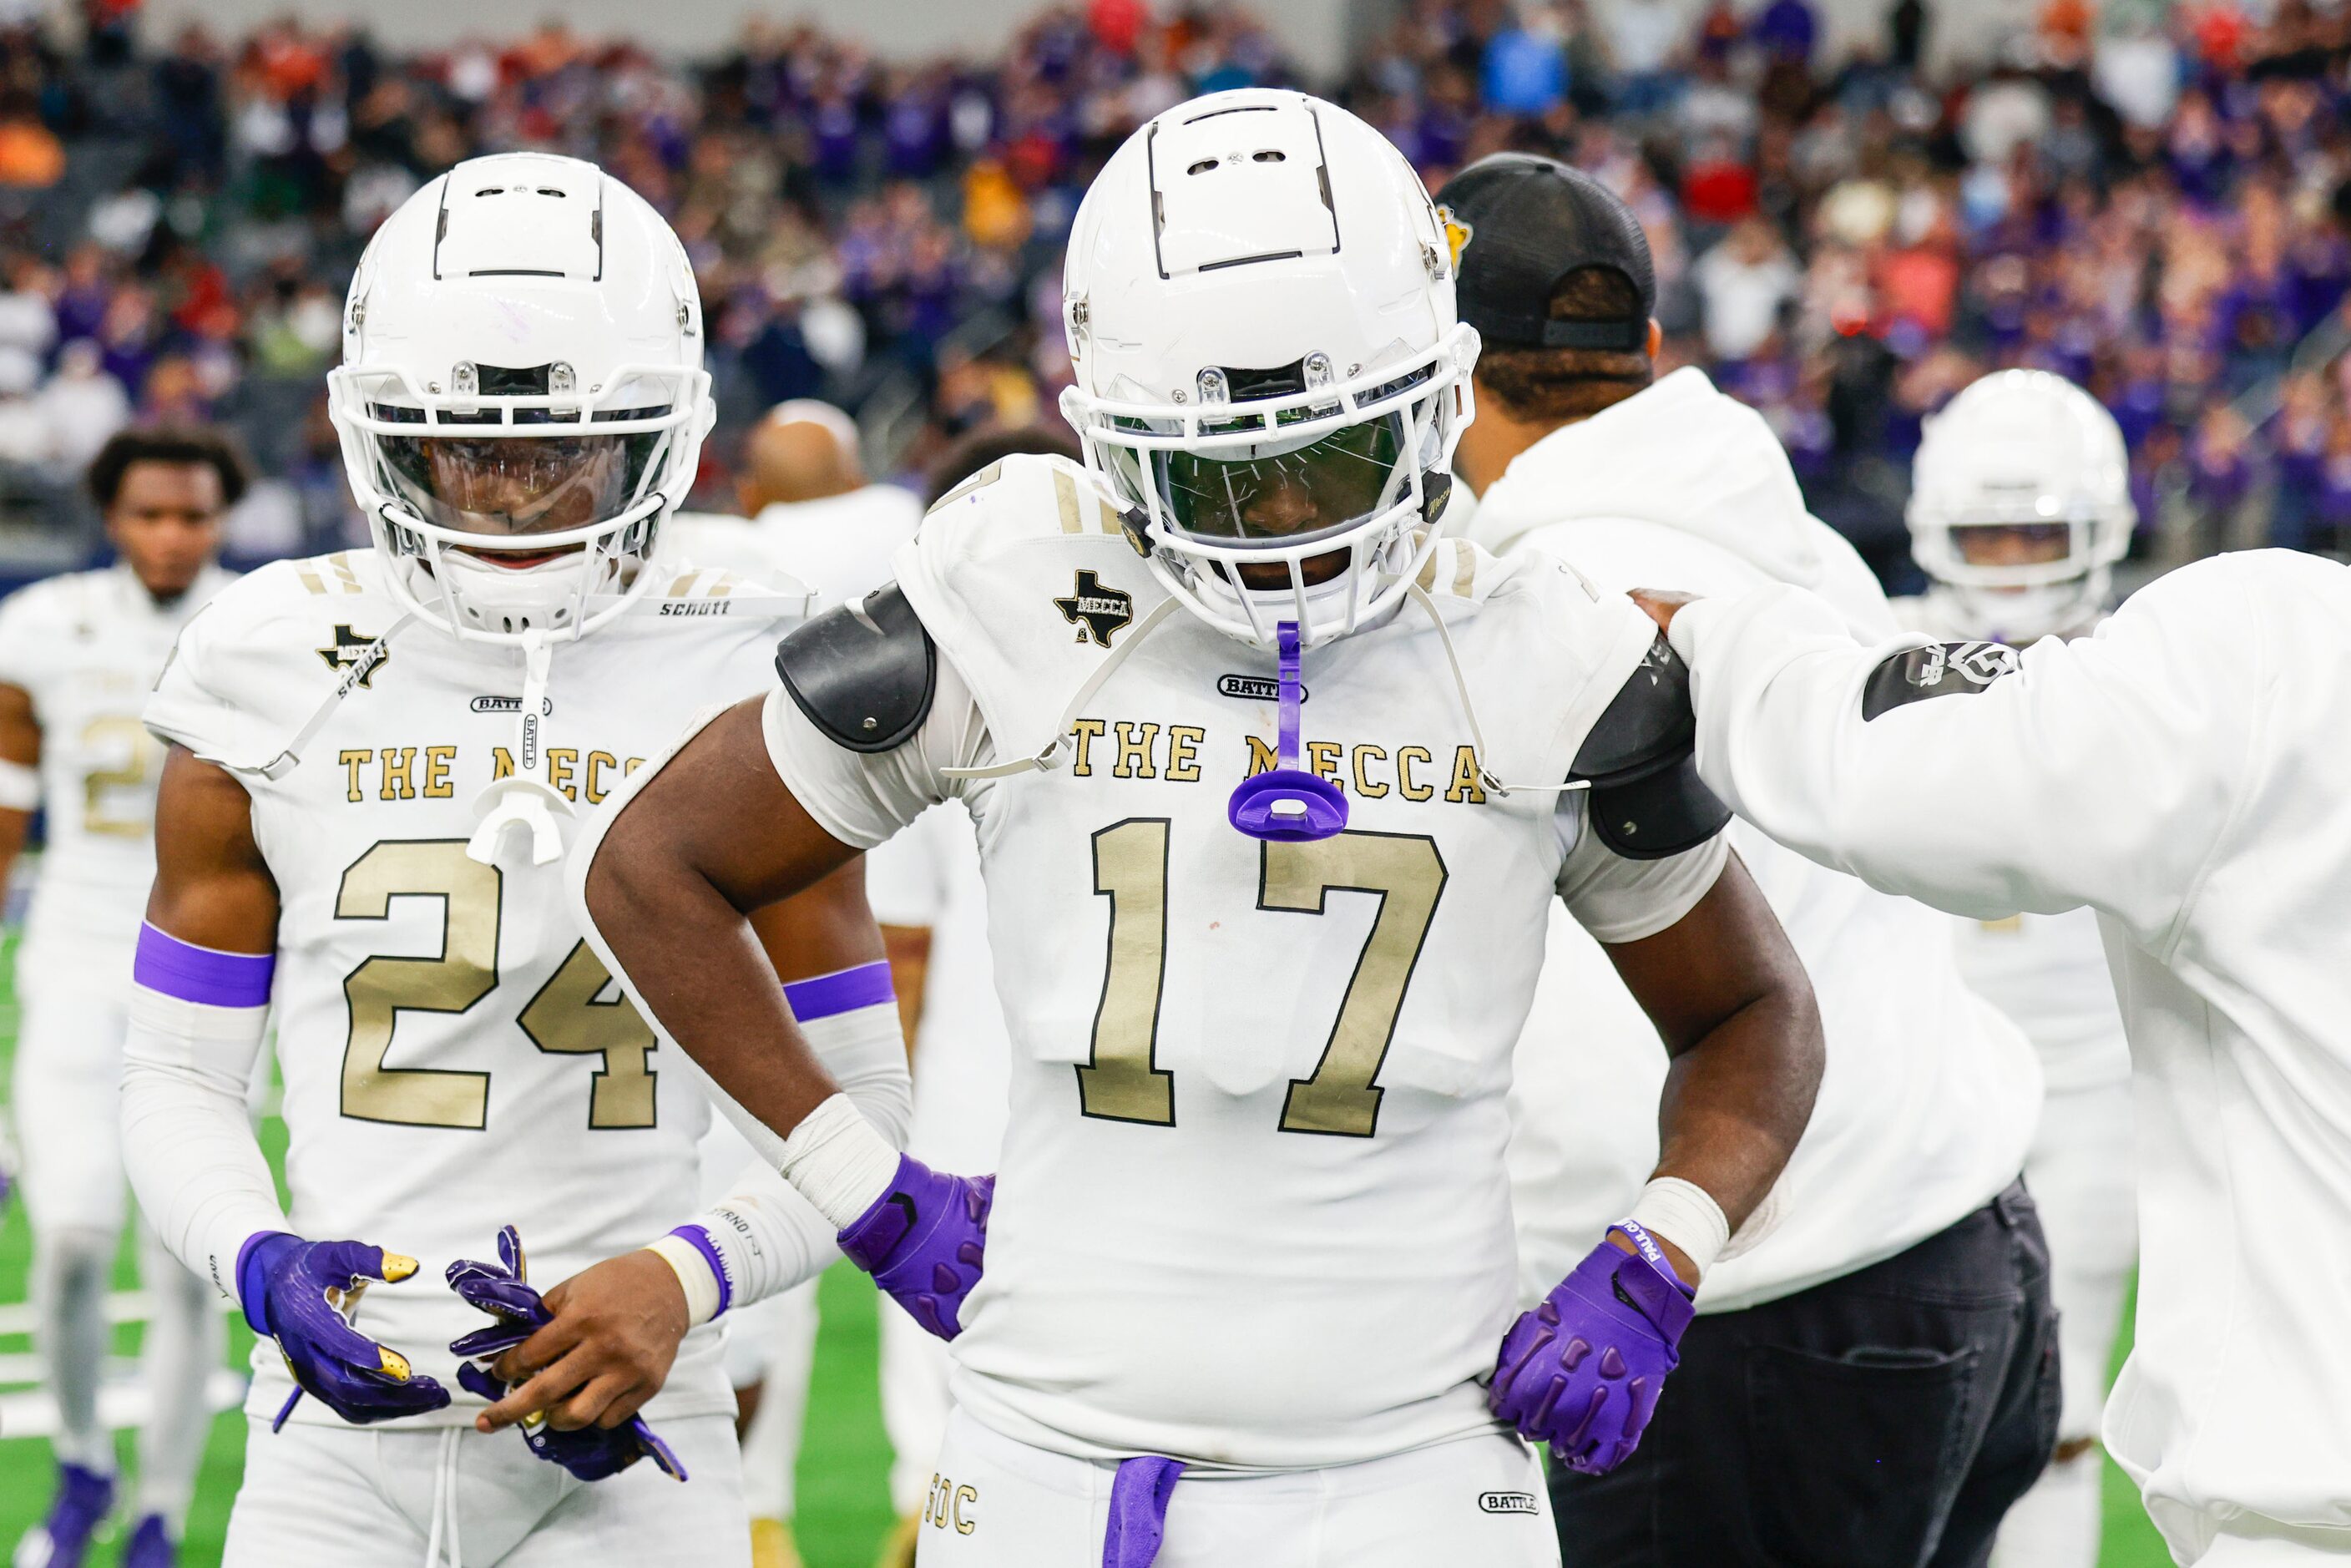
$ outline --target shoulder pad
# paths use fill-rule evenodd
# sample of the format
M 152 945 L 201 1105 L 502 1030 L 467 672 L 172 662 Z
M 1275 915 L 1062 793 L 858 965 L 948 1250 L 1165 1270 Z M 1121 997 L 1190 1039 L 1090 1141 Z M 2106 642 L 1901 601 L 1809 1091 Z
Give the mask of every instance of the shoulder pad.
M 836 743 L 857 753 L 876 754 L 895 748 L 914 736 L 929 713 L 935 695 L 937 664 L 936 646 L 899 587 L 892 582 L 860 601 L 837 607 L 797 626 L 778 644 L 774 664 L 783 686 L 805 716 Z
M 1592 783 L 1588 818 L 1604 845 L 1622 857 L 1637 860 L 1662 859 L 1694 848 L 1724 829 L 1731 813 L 1698 777 L 1694 760 L 1695 726 L 1687 666 L 1660 633 L 1639 665 L 1587 734 L 1575 758 L 1569 777 Z
M 1873 670 L 1863 689 L 1862 715 L 1865 723 L 1895 708 L 1938 696 L 1979 694 L 2001 678 L 2021 669 L 2020 654 L 2012 646 L 1989 642 L 1952 642 L 1931 643 L 1891 655 Z

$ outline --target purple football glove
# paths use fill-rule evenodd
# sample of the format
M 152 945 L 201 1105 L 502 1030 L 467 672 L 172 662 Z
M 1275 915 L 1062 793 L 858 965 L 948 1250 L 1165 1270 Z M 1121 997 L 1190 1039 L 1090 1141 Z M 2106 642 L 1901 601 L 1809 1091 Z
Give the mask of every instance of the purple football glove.
M 450 1404 L 450 1396 L 433 1377 L 413 1375 L 406 1357 L 359 1333 L 352 1326 L 360 1300 L 370 1281 L 399 1283 L 417 1271 L 416 1260 L 350 1240 L 310 1242 L 283 1232 L 254 1236 L 241 1249 L 236 1273 L 245 1316 L 256 1333 L 274 1339 L 298 1388 L 279 1411 L 271 1429 L 281 1427 L 303 1393 L 318 1398 L 347 1422 L 362 1425 L 434 1411 Z
M 952 1341 L 962 1330 L 958 1312 L 980 1276 L 995 1176 L 967 1178 L 935 1172 L 903 1154 L 890 1188 L 836 1239 L 842 1251 L 932 1334 Z
M 501 1264 L 460 1260 L 446 1270 L 447 1284 L 463 1301 L 497 1320 L 490 1326 L 469 1333 L 449 1344 L 450 1353 L 462 1359 L 456 1378 L 465 1390 L 495 1404 L 514 1386 L 477 1364 L 495 1360 L 552 1320 L 538 1291 L 526 1281 L 526 1260 L 516 1227 L 502 1227 L 496 1240 Z M 541 1416 L 527 1420 L 520 1428 L 526 1443 L 539 1458 L 559 1465 L 584 1482 L 602 1479 L 649 1456 L 664 1472 L 683 1482 L 687 1471 L 666 1445 L 639 1416 L 618 1427 L 590 1427 L 577 1430 L 558 1430 Z
M 1531 1440 L 1550 1443 L 1553 1455 L 1573 1471 L 1604 1475 L 1633 1453 L 1654 1411 L 1666 1377 L 1678 1364 L 1677 1343 L 1694 1315 L 1691 1288 L 1684 1286 L 1649 1237 L 1619 1227 L 1611 1228 L 1643 1249 L 1636 1257 L 1604 1240 L 1533 1311 L 1520 1315 L 1503 1341 L 1489 1396 L 1489 1408 Z

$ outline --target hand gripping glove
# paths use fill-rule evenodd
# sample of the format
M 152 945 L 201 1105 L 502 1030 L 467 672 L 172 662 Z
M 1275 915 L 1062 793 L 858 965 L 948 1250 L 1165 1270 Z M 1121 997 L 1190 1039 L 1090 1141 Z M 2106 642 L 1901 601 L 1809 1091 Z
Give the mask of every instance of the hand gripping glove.
M 1677 1343 L 1694 1315 L 1692 1295 L 1645 1231 L 1621 1225 L 1611 1228 L 1642 1249 L 1635 1256 L 1604 1240 L 1533 1311 L 1521 1315 L 1505 1337 L 1489 1394 L 1489 1409 L 1531 1441 L 1550 1443 L 1553 1456 L 1575 1471 L 1604 1475 L 1633 1453 L 1654 1411 L 1666 1376 L 1678 1364 Z
M 461 1361 L 457 1380 L 466 1391 L 495 1404 L 513 1387 L 483 1366 L 521 1343 L 553 1319 L 537 1289 L 527 1282 L 525 1257 L 517 1228 L 509 1224 L 500 1229 L 496 1242 L 501 1264 L 460 1260 L 446 1270 L 448 1286 L 469 1305 L 492 1316 L 496 1322 L 460 1337 L 448 1347 Z M 618 1427 L 590 1427 L 570 1431 L 555 1429 L 541 1415 L 526 1420 L 521 1428 L 525 1441 L 538 1458 L 559 1465 L 581 1480 L 592 1482 L 609 1477 L 649 1456 L 664 1472 L 683 1482 L 687 1472 L 667 1446 L 639 1416 Z
M 902 1155 L 889 1189 L 836 1239 L 842 1251 L 931 1333 L 951 1342 L 962 1330 L 958 1312 L 980 1276 L 995 1176 L 967 1178 L 936 1173 L 914 1158 Z
M 356 1332 L 351 1323 L 369 1281 L 399 1283 L 417 1271 L 416 1260 L 351 1240 L 308 1242 L 286 1232 L 256 1236 L 242 1248 L 236 1272 L 245 1315 L 256 1333 L 274 1339 L 298 1387 L 277 1414 L 271 1430 L 280 1428 L 304 1393 L 319 1399 L 347 1422 L 362 1425 L 429 1412 L 448 1406 L 451 1396 L 433 1377 L 413 1375 L 405 1357 Z

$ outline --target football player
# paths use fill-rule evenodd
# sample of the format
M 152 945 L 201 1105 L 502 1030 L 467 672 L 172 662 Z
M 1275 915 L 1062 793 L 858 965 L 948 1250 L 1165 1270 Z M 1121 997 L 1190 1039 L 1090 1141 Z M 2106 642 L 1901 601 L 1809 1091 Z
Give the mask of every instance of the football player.
M 799 1282 L 830 1256 L 830 1232 L 768 1171 L 696 1215 L 696 1143 L 710 1113 L 690 1063 L 658 1043 L 573 927 L 557 879 L 575 822 L 669 744 L 695 706 L 751 688 L 802 602 L 652 556 L 711 421 L 700 305 L 684 248 L 649 204 L 590 163 L 513 153 L 467 162 L 424 186 L 374 235 L 352 280 L 329 404 L 375 549 L 274 565 L 244 579 L 185 629 L 144 716 L 170 747 L 158 809 L 158 871 L 135 968 L 122 1118 L 135 1186 L 166 1241 L 274 1342 L 256 1354 L 246 1474 L 227 1532 L 230 1562 L 269 1565 L 433 1562 L 745 1563 L 748 1552 L 730 1398 L 713 1317 Z M 875 934 L 853 872 L 792 909 L 760 916 L 804 1030 L 893 1138 L 909 1103 L 902 1042 Z M 289 1209 L 233 1101 L 277 970 Z M 482 1405 L 527 1381 L 547 1418 L 523 1437 L 476 1427 Z M 757 944 L 761 985 L 788 1004 Z
M 2351 576 L 2341 564 L 2289 551 L 2251 551 L 2195 562 L 2138 591 L 2087 638 L 2045 637 L 2022 652 L 1987 642 L 1855 643 L 1832 610 L 1788 586 L 1712 601 L 1645 600 L 1692 666 L 1701 772 L 1744 816 L 1802 852 L 1967 917 L 2095 910 L 2132 1055 L 2140 1268 L 2134 1347 L 2107 1401 L 2102 1442 L 2135 1483 L 2177 1562 L 2226 1568 L 2317 1561 L 2351 1544 L 2351 1430 L 2341 1418 L 2351 1375 L 2339 1326 L 2351 1304 L 2351 1234 L 2339 1221 L 2351 1174 L 2351 970 L 2345 936 L 2351 852 Z
M 1953 922 L 1962 972 L 1971 988 L 2007 1012 L 2030 1037 L 2041 1058 L 2047 1101 L 2024 1170 L 2051 1241 L 2053 1288 L 2059 1306 L 2064 1396 L 2057 1449 L 2048 1470 L 2003 1521 L 1993 1562 L 2001 1568 L 2095 1568 L 2103 1523 L 2097 1430 L 2137 1239 L 2129 1054 L 2095 913 L 2085 908 Z M 1916 461 L 1907 518 L 1916 559 L 1934 583 L 1928 594 L 1896 603 L 1910 625 L 1933 636 L 2024 645 L 2043 636 L 2087 637 L 2110 612 L 2112 567 L 2126 554 L 2136 520 L 2123 435 L 2113 416 L 2080 388 L 2045 371 L 2010 370 L 1978 380 L 1928 422 Z
M 16 1568 L 76 1568 L 115 1500 L 115 1448 L 97 1412 L 101 1368 L 111 1332 L 103 1309 L 123 1218 L 124 1181 L 117 1103 L 132 942 L 153 868 L 154 794 L 162 755 L 139 722 L 139 708 L 183 623 L 231 578 L 216 565 L 223 514 L 245 491 L 244 465 L 219 435 L 202 430 L 145 430 L 118 434 L 97 453 L 87 479 L 119 561 L 101 570 L 50 577 L 0 603 L 0 882 L 21 848 L 35 809 L 47 803 L 47 847 L 15 967 L 22 1012 L 12 1099 L 25 1161 L 22 1184 L 32 1235 L 33 1342 L 58 1413 L 57 1493 L 47 1517 L 16 1545 Z M 225 1354 L 224 1322 L 211 1291 L 160 1248 L 142 1224 L 141 1277 L 154 1303 L 141 1345 L 150 1410 L 140 1433 L 137 1493 L 124 1562 L 143 1568 L 171 1563 L 211 1422 L 204 1385 Z
M 956 1350 L 955 1400 L 918 1552 L 934 1565 L 1555 1563 L 1541 1472 L 1520 1434 L 1604 1470 L 1638 1442 L 1706 1266 L 1769 1187 L 1802 1127 L 1821 1070 L 1819 1027 L 1799 963 L 1719 833 L 1724 814 L 1687 782 L 1680 675 L 1644 622 L 1556 562 L 1506 563 L 1436 535 L 1477 340 L 1455 318 L 1451 254 L 1426 193 L 1402 155 L 1352 114 L 1292 91 L 1211 94 L 1158 115 L 1111 158 L 1075 219 L 1064 292 L 1085 461 L 1008 457 L 941 500 L 898 558 L 896 583 L 785 639 L 776 689 L 718 717 L 626 792 L 573 852 L 574 881 L 607 962 L 659 1024 L 770 1129 L 765 1149 L 880 1285 Z M 950 797 L 977 822 L 996 973 L 1014 1049 L 1000 1180 L 943 1176 L 897 1154 L 804 1049 L 771 988 L 754 988 L 741 914 L 806 885 Z M 1516 1324 L 1503 1095 L 1556 895 L 1601 938 L 1675 1054 L 1657 1178 L 1567 1280 Z

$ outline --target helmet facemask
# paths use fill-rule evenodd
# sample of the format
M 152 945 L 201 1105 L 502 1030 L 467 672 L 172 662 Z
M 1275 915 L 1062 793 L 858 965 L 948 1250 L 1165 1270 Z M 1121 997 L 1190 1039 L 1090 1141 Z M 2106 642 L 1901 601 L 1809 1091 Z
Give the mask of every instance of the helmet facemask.
M 653 582 L 645 570 L 663 517 L 684 497 L 708 423 L 707 372 L 683 367 L 624 367 L 605 384 L 577 392 L 569 366 L 559 363 L 518 370 L 462 362 L 451 370 L 447 394 L 434 382 L 420 390 L 402 369 L 339 369 L 329 376 L 329 407 L 342 441 L 347 465 L 397 592 L 419 613 L 467 639 L 512 643 L 528 632 L 564 639 L 583 634 L 619 613 Z M 516 556 L 548 557 L 528 565 L 505 564 Z
M 1307 643 L 1345 634 L 1378 618 L 1398 601 L 1437 541 L 1436 520 L 1448 491 L 1451 451 L 1471 413 L 1465 369 L 1477 351 L 1474 329 L 1458 325 L 1434 349 L 1334 384 L 1328 357 L 1319 353 L 1268 371 L 1212 365 L 1198 371 L 1196 404 L 1094 397 L 1077 388 L 1064 393 L 1064 412 L 1081 434 L 1088 464 L 1112 484 L 1155 575 L 1187 608 L 1227 633 L 1271 650 L 1280 622 L 1294 622 Z

